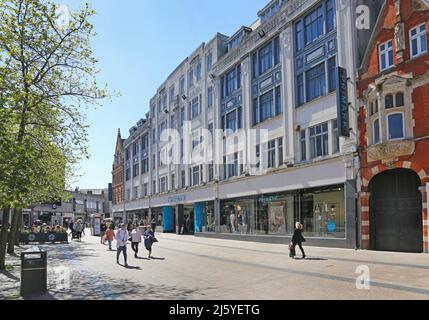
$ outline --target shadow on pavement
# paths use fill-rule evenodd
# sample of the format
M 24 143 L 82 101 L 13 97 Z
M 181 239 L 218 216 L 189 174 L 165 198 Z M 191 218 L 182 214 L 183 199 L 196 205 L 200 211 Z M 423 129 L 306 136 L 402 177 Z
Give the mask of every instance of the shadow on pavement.
M 19 278 L 15 276 L 11 273 L 7 271 L 3 270 L 2 271 L 1 269 L 0 274 L 6 275 L 5 276 L 14 281 L 20 281 L 20 278 Z

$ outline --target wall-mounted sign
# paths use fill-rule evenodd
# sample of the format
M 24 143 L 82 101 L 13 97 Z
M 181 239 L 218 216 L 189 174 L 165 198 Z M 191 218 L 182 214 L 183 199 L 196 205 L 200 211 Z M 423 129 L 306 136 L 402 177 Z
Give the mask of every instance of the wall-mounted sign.
M 176 195 L 178 196 L 173 196 L 168 198 L 169 203 L 176 203 L 186 201 L 186 195 Z
M 340 136 L 346 137 L 350 137 L 349 124 L 349 114 L 348 91 L 347 72 L 344 68 L 338 66 L 337 71 L 336 87 L 337 97 L 338 123 L 339 131 Z

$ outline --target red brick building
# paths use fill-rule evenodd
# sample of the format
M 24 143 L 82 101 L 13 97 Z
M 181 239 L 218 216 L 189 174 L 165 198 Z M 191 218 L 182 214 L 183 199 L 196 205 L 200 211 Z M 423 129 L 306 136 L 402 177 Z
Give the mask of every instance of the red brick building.
M 123 203 L 124 199 L 124 150 L 123 145 L 124 139 L 120 138 L 122 137 L 119 129 L 118 132 L 115 150 L 114 160 L 112 168 L 112 179 L 113 201 L 113 205 Z
M 428 46 L 429 16 L 429 4 L 423 0 L 386 0 L 382 8 L 359 73 L 357 86 L 360 101 L 359 118 L 359 153 L 361 162 L 360 211 L 361 245 L 363 249 L 409 252 L 428 252 L 428 231 L 427 192 L 429 185 L 429 54 Z

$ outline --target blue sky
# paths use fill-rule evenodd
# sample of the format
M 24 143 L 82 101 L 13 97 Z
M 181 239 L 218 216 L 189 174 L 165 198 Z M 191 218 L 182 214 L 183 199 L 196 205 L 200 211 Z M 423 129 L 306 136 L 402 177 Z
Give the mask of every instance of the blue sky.
M 92 20 L 98 35 L 93 42 L 94 55 L 99 61 L 100 74 L 98 78 L 100 83 L 107 83 L 109 88 L 120 91 L 122 96 L 106 102 L 95 110 L 87 110 L 87 121 L 90 125 L 89 135 L 90 159 L 82 161 L 80 165 L 80 177 L 71 183 L 71 187 L 90 188 L 105 188 L 111 180 L 111 171 L 117 131 L 120 127 L 123 139 L 128 136 L 128 131 L 148 110 L 149 101 L 159 86 L 181 61 L 202 43 L 209 40 L 218 32 L 231 35 L 242 25 L 249 25 L 256 20 L 258 10 L 262 9 L 269 0 L 127 0 L 89 0 L 90 5 L 98 12 Z M 58 0 L 58 4 L 65 4 L 71 9 L 84 6 L 84 0 Z

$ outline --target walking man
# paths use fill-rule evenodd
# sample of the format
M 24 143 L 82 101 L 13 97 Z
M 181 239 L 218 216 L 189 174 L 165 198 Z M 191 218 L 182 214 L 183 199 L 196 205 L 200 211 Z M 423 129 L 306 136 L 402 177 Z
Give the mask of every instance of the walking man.
M 123 252 L 124 260 L 124 266 L 128 268 L 127 259 L 127 242 L 129 235 L 129 234 L 124 223 L 120 224 L 120 228 L 117 232 L 115 238 L 116 236 L 117 248 L 117 264 L 119 264 L 119 259 L 121 252 Z

